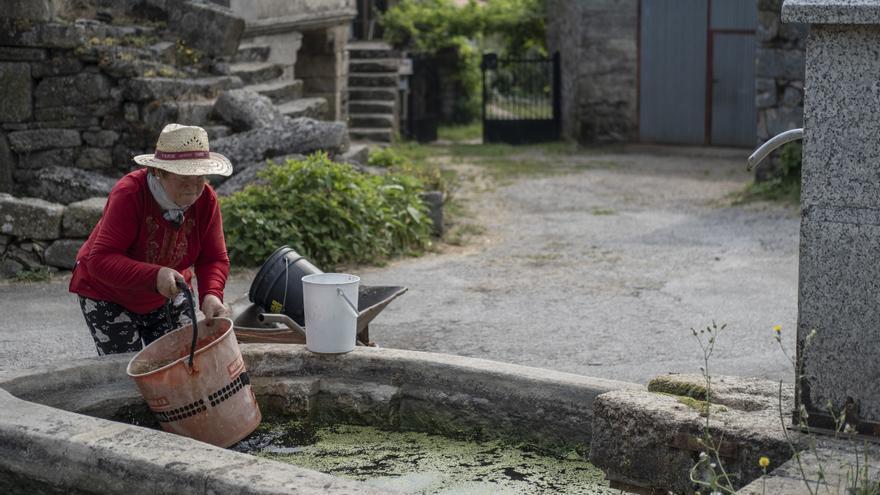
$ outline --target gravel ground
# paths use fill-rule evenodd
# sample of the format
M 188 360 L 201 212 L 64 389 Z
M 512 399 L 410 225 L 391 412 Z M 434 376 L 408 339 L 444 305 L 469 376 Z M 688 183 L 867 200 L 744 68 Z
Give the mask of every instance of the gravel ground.
M 713 372 L 793 381 L 793 372 L 773 339 L 772 325 L 783 325 L 783 344 L 792 353 L 796 320 L 798 216 L 796 208 L 765 204 L 731 206 L 727 196 L 746 185 L 751 175 L 744 170 L 745 150 L 627 146 L 553 158 L 547 171 L 563 168 L 569 172 L 525 177 L 487 188 L 485 180 L 473 179 L 459 194 L 474 217 L 466 220 L 484 226 L 485 232 L 463 247 L 443 246 L 437 252 L 356 271 L 367 285 L 407 285 L 409 292 L 391 304 L 371 325 L 371 337 L 382 346 L 471 356 L 614 379 L 644 382 L 661 372 L 698 372 L 703 356 L 690 330 L 716 322 L 727 324 L 710 365 Z M 65 278 L 39 284 L 0 284 L 0 306 L 8 317 L 0 325 L 0 369 L 95 355 L 75 297 L 67 292 Z M 249 271 L 231 278 L 226 299 L 245 293 L 253 274 Z M 459 166 L 471 177 L 475 167 Z

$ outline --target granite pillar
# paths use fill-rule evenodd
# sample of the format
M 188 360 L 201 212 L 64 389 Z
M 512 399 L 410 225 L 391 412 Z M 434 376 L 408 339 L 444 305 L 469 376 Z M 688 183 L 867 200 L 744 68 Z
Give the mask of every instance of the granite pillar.
M 797 401 L 808 413 L 809 425 L 834 429 L 833 416 L 845 412 L 846 421 L 863 433 L 880 435 L 880 263 L 880 78 L 880 55 L 880 3 L 875 0 L 786 0 L 782 9 L 783 21 L 810 24 L 806 55 L 804 155 L 802 173 L 798 338 L 798 357 L 803 367 Z

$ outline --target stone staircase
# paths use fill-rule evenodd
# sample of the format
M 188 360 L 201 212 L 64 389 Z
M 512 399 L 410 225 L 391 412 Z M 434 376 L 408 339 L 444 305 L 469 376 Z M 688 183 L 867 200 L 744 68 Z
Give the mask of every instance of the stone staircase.
M 355 42 L 348 45 L 349 59 L 348 90 L 349 120 L 349 135 L 352 141 L 391 142 L 399 130 L 399 78 L 400 54 L 391 48 L 388 44 L 380 42 Z
M 309 117 L 322 120 L 327 117 L 328 105 L 325 98 L 302 98 L 303 81 L 293 78 L 292 69 L 286 70 L 284 65 L 268 62 L 271 50 L 269 46 L 254 44 L 242 44 L 239 48 L 238 54 L 230 66 L 231 74 L 241 78 L 245 88 L 270 98 L 283 114 L 292 118 L 303 117 Z

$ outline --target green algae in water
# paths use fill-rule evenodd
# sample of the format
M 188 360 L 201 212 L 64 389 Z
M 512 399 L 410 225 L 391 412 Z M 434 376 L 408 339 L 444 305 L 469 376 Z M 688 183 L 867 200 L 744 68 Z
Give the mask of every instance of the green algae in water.
M 368 483 L 379 488 L 391 489 L 414 494 L 524 494 L 541 493 L 608 494 L 619 492 L 609 488 L 602 472 L 575 453 L 565 458 L 550 456 L 525 448 L 499 442 L 469 442 L 416 432 L 387 431 L 365 426 L 339 425 L 319 428 L 298 422 L 262 424 L 257 432 L 235 448 L 266 458 Z

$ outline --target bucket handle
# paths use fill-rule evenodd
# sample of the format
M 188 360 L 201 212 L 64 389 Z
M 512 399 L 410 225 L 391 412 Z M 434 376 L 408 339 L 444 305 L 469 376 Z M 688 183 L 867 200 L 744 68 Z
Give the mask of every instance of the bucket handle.
M 189 316 L 191 320 L 193 330 L 192 333 L 192 340 L 188 363 L 189 368 L 192 369 L 197 340 L 197 332 L 198 324 L 195 313 L 195 305 L 191 291 L 185 281 L 177 279 L 176 282 L 176 286 L 181 290 L 189 306 L 187 316 Z
M 337 290 L 337 295 L 341 296 L 344 300 L 348 309 L 349 309 L 356 319 L 360 316 L 356 306 L 350 301 L 341 288 L 337 287 L 336 292 Z

